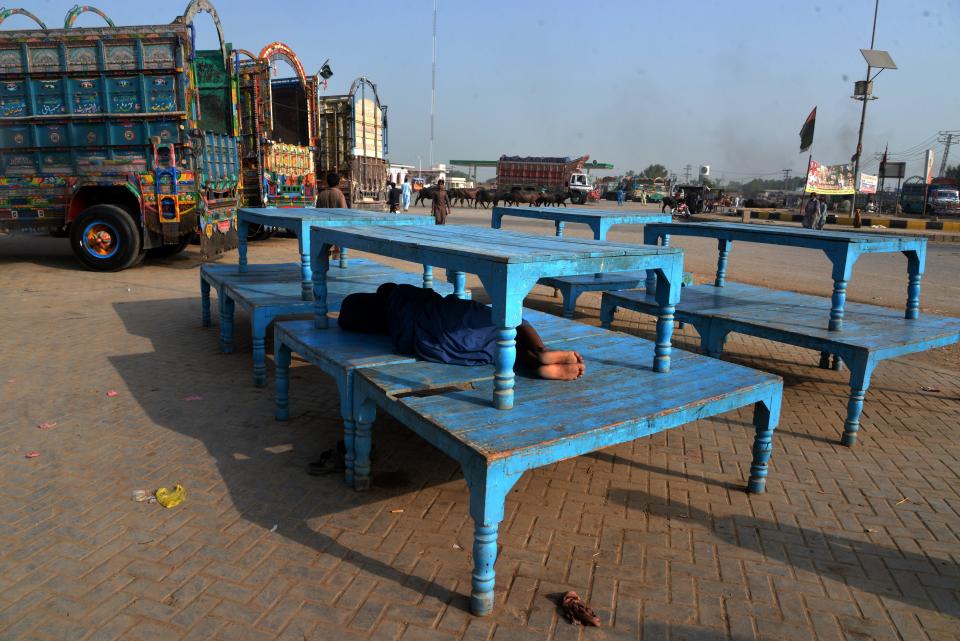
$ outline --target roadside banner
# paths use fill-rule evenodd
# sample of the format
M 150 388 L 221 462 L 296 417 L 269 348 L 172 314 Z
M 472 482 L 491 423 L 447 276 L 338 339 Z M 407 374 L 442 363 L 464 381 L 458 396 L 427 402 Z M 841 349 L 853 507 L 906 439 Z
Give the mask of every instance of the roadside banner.
M 933 176 L 934 152 L 931 148 L 925 151 L 925 168 L 924 181 L 926 184 L 930 184 L 932 180 Z
M 864 194 L 874 194 L 877 192 L 878 176 L 860 173 L 857 192 Z
M 824 165 L 811 159 L 808 168 L 805 192 L 814 192 L 827 195 L 851 195 L 855 193 L 855 187 L 852 164 Z

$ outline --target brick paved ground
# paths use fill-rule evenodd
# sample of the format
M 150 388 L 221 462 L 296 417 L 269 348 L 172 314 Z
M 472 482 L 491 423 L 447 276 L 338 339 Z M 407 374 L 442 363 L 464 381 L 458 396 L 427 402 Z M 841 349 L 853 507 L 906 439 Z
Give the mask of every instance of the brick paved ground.
M 954 349 L 882 363 L 869 393 L 859 445 L 851 450 L 837 445 L 845 402 L 844 375 L 813 368 L 817 355 L 757 340 L 733 338 L 727 358 L 783 374 L 787 385 L 767 494 L 751 497 L 742 492 L 750 454 L 751 431 L 746 413 L 733 413 L 528 473 L 510 497 L 502 530 L 495 616 L 480 620 L 467 614 L 472 529 L 463 479 L 452 462 L 389 420 L 378 421 L 374 489 L 361 495 L 345 490 L 338 478 L 312 478 L 302 471 L 307 460 L 336 443 L 339 425 L 336 393 L 327 379 L 303 364 L 292 372 L 292 422 L 277 425 L 272 418 L 272 390 L 250 387 L 249 331 L 240 322 L 237 355 L 219 354 L 216 327 L 200 328 L 196 260 L 192 255 L 114 275 L 79 272 L 59 241 L 38 241 L 40 259 L 3 258 L 0 267 L 0 638 L 68 640 L 290 639 L 294 640 L 419 639 L 626 639 L 943 640 L 960 638 L 960 445 L 960 358 Z M 598 610 L 605 627 L 583 631 L 558 617 L 552 596 L 572 587 Z M 132 501 L 129 492 L 180 482 L 188 489 L 187 501 L 173 510 Z M 291 240 L 273 240 L 251 249 L 252 260 L 289 260 Z M 635 316 L 622 315 L 618 327 L 648 335 L 651 325 Z M 559 306 L 540 289 L 535 305 L 555 312 Z M 586 297 L 585 321 L 596 322 L 596 298 Z M 693 345 L 687 329 L 677 335 L 681 344 Z

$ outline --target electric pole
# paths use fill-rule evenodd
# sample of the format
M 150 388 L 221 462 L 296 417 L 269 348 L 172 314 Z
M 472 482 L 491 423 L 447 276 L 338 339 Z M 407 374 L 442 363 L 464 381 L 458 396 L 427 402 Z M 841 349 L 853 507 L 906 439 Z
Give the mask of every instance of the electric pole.
M 691 172 L 693 167 L 689 164 L 687 164 L 684 168 L 685 183 L 689 184 L 691 179 Z
M 944 144 L 944 150 L 942 158 L 941 165 L 938 176 L 941 177 L 945 176 L 948 165 L 948 158 L 951 145 L 959 139 L 960 139 L 960 131 L 940 131 L 937 141 Z
M 855 185 L 859 178 L 860 162 L 867 104 L 869 100 L 873 98 L 870 94 L 870 80 L 871 66 L 868 61 L 864 84 L 865 92 L 863 96 L 857 96 L 855 91 L 854 99 L 862 99 L 863 103 L 862 107 L 857 146 L 854 156 L 854 171 L 853 178 Z M 876 0 L 872 31 L 871 37 L 870 50 L 873 50 L 875 41 L 877 15 L 879 6 L 879 0 Z
M 783 169 L 782 172 L 783 173 L 784 189 L 789 189 L 789 185 L 790 175 L 792 173 L 792 169 Z
M 438 0 L 434 0 L 433 16 L 432 61 L 431 86 L 430 119 L 429 161 L 431 169 L 433 168 L 434 158 L 434 125 L 436 98 L 437 52 L 437 22 Z

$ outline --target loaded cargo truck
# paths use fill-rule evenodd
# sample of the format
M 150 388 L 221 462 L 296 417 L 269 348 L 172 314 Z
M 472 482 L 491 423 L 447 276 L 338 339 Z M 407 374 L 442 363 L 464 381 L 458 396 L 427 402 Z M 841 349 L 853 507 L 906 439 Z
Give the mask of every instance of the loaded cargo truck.
M 578 204 L 586 203 L 590 193 L 594 189 L 583 169 L 590 156 L 584 156 L 574 159 L 567 157 L 524 157 L 504 155 L 500 157 L 497 167 L 497 188 L 506 192 L 515 189 L 549 192 L 570 191 L 571 202 Z
M 387 123 L 387 107 L 381 104 L 375 83 L 364 77 L 354 80 L 347 95 L 319 96 L 319 85 L 316 90 L 318 124 L 317 175 L 321 184 L 325 184 L 325 176 L 330 172 L 337 172 L 341 178 L 340 189 L 345 195 L 348 207 L 381 211 L 386 209 L 387 191 L 386 185 L 389 178 Z
M 207 0 L 193 0 L 172 24 L 116 27 L 106 15 L 91 7 L 76 7 L 67 14 L 63 29 L 49 29 L 37 19 L 39 28 L 0 30 L 0 233 L 47 233 L 69 237 L 74 254 L 86 268 L 106 271 L 121 270 L 137 264 L 148 253 L 159 256 L 178 254 L 199 233 L 204 258 L 236 246 L 236 215 L 239 178 L 235 73 L 215 9 Z M 201 12 L 211 14 L 221 43 L 218 50 L 197 50 L 192 21 Z M 105 27 L 72 28 L 76 16 L 87 10 L 98 14 L 109 24 Z M 0 11 L 0 23 L 13 14 L 33 15 L 18 9 Z
M 920 175 L 909 179 L 901 187 L 900 204 L 903 213 L 938 215 L 960 215 L 960 191 L 957 180 L 947 177 L 941 177 L 933 178 L 928 186 Z

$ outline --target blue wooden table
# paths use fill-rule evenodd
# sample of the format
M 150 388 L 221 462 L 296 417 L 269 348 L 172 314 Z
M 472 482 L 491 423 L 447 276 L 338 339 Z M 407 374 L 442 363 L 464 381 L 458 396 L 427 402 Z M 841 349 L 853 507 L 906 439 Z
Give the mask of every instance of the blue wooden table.
M 297 236 L 299 247 L 302 290 L 302 300 L 310 300 L 312 295 L 309 228 L 314 225 L 337 226 L 349 225 L 356 226 L 371 224 L 388 225 L 434 225 L 435 221 L 432 216 L 408 214 L 399 214 L 352 209 L 294 208 L 241 208 L 238 213 L 239 255 L 239 272 L 244 273 L 249 270 L 247 258 L 248 232 L 250 223 L 286 229 Z M 340 268 L 347 268 L 346 248 L 341 247 Z
M 682 251 L 674 248 L 619 244 L 603 241 L 554 238 L 467 226 L 391 227 L 373 225 L 365 227 L 312 227 L 311 251 L 315 267 L 313 275 L 316 325 L 319 329 L 328 327 L 327 274 L 329 267 L 328 249 L 331 245 L 346 246 L 364 251 L 422 264 L 436 265 L 452 271 L 477 274 L 492 302 L 493 318 L 499 329 L 493 404 L 499 409 L 511 409 L 514 402 L 515 330 L 522 320 L 522 301 L 541 277 L 655 269 L 657 276 L 655 296 L 661 306 L 657 324 L 657 347 L 653 368 L 657 372 L 669 372 L 674 307 L 679 299 L 682 279 Z
M 817 230 L 802 228 L 754 224 L 709 222 L 704 223 L 656 224 L 647 225 L 644 230 L 644 243 L 655 244 L 661 239 L 668 246 L 670 236 L 689 236 L 714 238 L 718 240 L 718 258 L 715 286 L 720 287 L 725 284 L 728 257 L 731 244 L 734 240 L 821 250 L 831 262 L 834 285 L 828 325 L 830 331 L 840 330 L 843 325 L 846 291 L 854 265 L 861 255 L 873 253 L 902 253 L 907 259 L 908 285 L 905 319 L 917 319 L 919 312 L 920 281 L 925 268 L 926 238 L 871 233 Z M 647 279 L 648 289 L 652 286 L 651 279 Z
M 504 207 L 493 207 L 491 221 L 492 228 L 500 230 L 503 217 L 507 216 L 554 221 L 556 236 L 562 238 L 566 222 L 584 224 L 590 227 L 596 240 L 605 240 L 609 229 L 614 225 L 623 224 L 641 225 L 659 222 L 670 223 L 673 215 L 652 211 L 601 210 L 551 207 Z M 551 277 L 540 279 L 539 284 L 554 287 L 554 295 L 561 293 L 564 318 L 573 318 L 578 298 L 583 293 L 593 291 L 607 291 L 639 288 L 648 278 L 647 272 L 622 272 L 618 273 L 599 273 L 591 275 Z
M 747 491 L 764 492 L 782 396 L 782 382 L 780 377 L 676 349 L 671 373 L 657 375 L 646 365 L 658 347 L 649 341 L 613 331 L 559 343 L 551 343 L 552 347 L 578 350 L 588 367 L 583 378 L 569 383 L 520 377 L 517 386 L 524 399 L 513 412 L 499 412 L 485 402 L 498 383 L 491 367 L 462 367 L 432 363 L 392 361 L 357 369 L 353 394 L 355 427 L 351 461 L 353 477 L 359 486 L 369 475 L 371 426 L 378 407 L 460 464 L 469 492 L 469 512 L 474 521 L 473 565 L 470 601 L 472 613 L 485 616 L 493 611 L 498 528 L 504 517 L 506 498 L 525 471 L 629 441 L 742 407 L 753 407 L 754 436 Z
M 613 225 L 624 224 L 644 225 L 651 223 L 670 223 L 673 215 L 652 211 L 635 211 L 586 209 L 558 207 L 536 207 L 498 206 L 493 208 L 491 216 L 491 228 L 501 229 L 502 218 L 506 216 L 554 221 L 557 237 L 562 237 L 566 223 L 577 223 L 589 226 L 596 240 L 605 240 L 609 230 Z
M 864 401 L 874 369 L 881 360 L 953 344 L 960 340 L 960 319 L 925 314 L 919 318 L 907 319 L 898 311 L 878 306 L 855 303 L 848 304 L 848 315 L 841 332 L 823 327 L 822 319 L 832 303 L 827 298 L 782 291 L 737 283 L 728 283 L 723 287 L 704 285 L 686 287 L 676 310 L 676 320 L 694 325 L 700 337 L 701 347 L 708 356 L 719 357 L 729 333 L 735 332 L 837 355 L 850 369 L 850 392 L 841 443 L 850 447 L 856 442 Z M 600 317 L 603 327 L 610 326 L 617 308 L 621 307 L 649 314 L 657 314 L 658 306 L 654 298 L 641 290 L 608 293 L 603 294 Z

